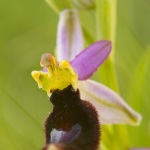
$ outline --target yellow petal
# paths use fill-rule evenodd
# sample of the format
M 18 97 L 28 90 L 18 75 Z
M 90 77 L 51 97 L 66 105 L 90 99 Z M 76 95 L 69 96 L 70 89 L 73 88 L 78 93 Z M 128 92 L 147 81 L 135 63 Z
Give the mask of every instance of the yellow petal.
M 76 85 L 78 78 L 77 74 L 75 72 L 71 66 L 70 63 L 65 60 L 61 61 L 59 66 L 58 63 L 57 64 L 56 60 L 52 55 L 47 53 L 48 54 L 43 54 L 41 58 L 41 63 L 40 61 L 41 66 L 46 68 L 47 70 L 47 72 L 41 71 L 32 71 L 32 76 L 38 84 L 39 88 L 41 88 L 46 91 L 48 95 L 54 91 L 54 90 L 59 89 L 57 90 L 62 90 L 68 86 L 71 85 L 75 88 L 76 88 Z

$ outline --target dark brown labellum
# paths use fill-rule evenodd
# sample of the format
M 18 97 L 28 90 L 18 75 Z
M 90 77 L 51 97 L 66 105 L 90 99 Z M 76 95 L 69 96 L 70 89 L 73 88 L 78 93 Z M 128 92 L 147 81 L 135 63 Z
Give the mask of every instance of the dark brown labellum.
M 52 144 L 56 145 L 60 150 L 97 150 L 99 144 L 100 138 L 100 125 L 99 123 L 97 111 L 96 111 L 94 106 L 90 103 L 88 101 L 82 100 L 80 98 L 79 90 L 76 91 L 72 90 L 72 86 L 68 86 L 68 87 L 61 91 L 58 90 L 54 91 L 50 98 L 51 103 L 52 102 L 53 106 L 53 110 L 49 115 L 46 120 L 44 125 L 45 135 L 45 145 Z M 42 150 L 48 150 L 48 146 L 47 146 Z

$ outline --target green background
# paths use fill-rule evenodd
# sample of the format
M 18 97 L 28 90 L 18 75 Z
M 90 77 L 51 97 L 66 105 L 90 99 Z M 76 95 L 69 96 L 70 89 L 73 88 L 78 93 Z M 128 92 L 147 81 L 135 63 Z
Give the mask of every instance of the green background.
M 58 17 L 48 5 L 42 0 L 12 0 L 14 1 L 1 0 L 0 3 L 0 149 L 7 150 L 9 149 L 14 150 L 39 150 L 44 144 L 43 124 L 44 120 L 50 111 L 52 106 L 49 102 L 46 93 L 36 87 L 37 85 L 31 76 L 31 71 L 40 69 L 39 63 L 41 54 L 47 52 L 53 52 L 56 44 L 56 36 Z M 142 114 L 143 118 L 141 125 L 137 127 L 132 127 L 128 126 L 130 141 L 131 146 L 138 147 L 150 147 L 150 51 L 149 47 L 150 41 L 150 0 L 118 0 L 117 27 L 117 34 L 115 58 L 118 81 L 121 94 L 133 108 Z M 87 12 L 83 11 L 81 14 L 82 23 L 85 24 L 95 39 L 94 14 L 94 11 Z

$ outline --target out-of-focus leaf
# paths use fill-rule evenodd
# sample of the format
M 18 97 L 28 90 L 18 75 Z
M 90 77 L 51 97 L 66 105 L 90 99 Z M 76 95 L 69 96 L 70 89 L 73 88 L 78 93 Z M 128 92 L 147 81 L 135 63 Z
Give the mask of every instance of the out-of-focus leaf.
M 134 108 L 138 111 L 142 111 L 143 110 L 145 113 L 142 112 L 143 119 L 142 123 L 140 127 L 135 128 L 129 127 L 131 128 L 129 136 L 131 137 L 130 140 L 131 145 L 135 147 L 136 146 L 144 145 L 144 144 L 149 146 L 150 141 L 148 133 L 150 133 L 149 125 L 148 120 L 148 112 L 147 107 L 150 106 L 150 102 L 148 101 L 147 92 L 146 95 L 144 94 L 147 90 L 142 92 L 138 92 L 130 94 L 133 97 L 128 96 L 128 92 L 130 88 L 131 83 L 135 82 L 139 85 L 134 87 L 138 89 L 138 88 L 142 87 L 140 80 L 141 79 L 135 80 L 135 73 L 142 55 L 146 52 L 146 48 L 150 42 L 149 37 L 150 31 L 147 27 L 150 23 L 149 19 L 145 19 L 147 18 L 149 13 L 150 13 L 149 5 L 150 1 L 147 0 L 143 1 L 142 0 L 132 1 L 128 0 L 126 1 L 120 0 L 122 1 L 118 1 L 118 14 L 117 41 L 116 60 L 117 72 L 121 94 L 128 102 Z M 136 94 L 140 95 L 141 93 L 143 96 L 142 100 L 146 98 L 143 97 L 147 97 L 146 99 L 147 99 L 142 105 L 142 110 L 139 109 L 141 108 L 137 108 L 136 103 Z M 147 84 L 146 87 L 144 86 L 143 90 L 146 88 L 146 89 L 150 88 L 150 87 L 147 80 Z M 146 118 L 147 122 L 143 123 Z M 145 82 L 146 82 L 147 78 L 144 78 Z M 140 105 L 139 102 L 137 105 Z M 132 103 L 129 102 L 132 101 Z M 145 106 L 145 111 L 144 109 Z M 147 129 L 147 134 L 146 132 Z
M 128 149 L 131 150 L 150 150 L 150 148 L 130 148 L 132 149 Z
M 150 36 L 150 29 L 146 27 L 150 25 L 150 20 L 148 19 L 147 19 L 149 12 L 150 14 L 150 9 L 148 9 L 150 5 L 150 1 L 148 0 L 143 1 L 141 0 L 132 1 L 128 0 L 124 1 L 125 0 L 121 0 L 119 1 L 118 2 L 118 19 L 117 26 L 116 55 L 116 65 L 119 83 L 121 95 L 125 98 L 126 96 L 127 90 L 130 83 L 132 79 L 132 77 L 141 56 L 147 48 L 148 44 L 150 41 L 149 34 Z
M 39 150 L 44 144 L 44 137 L 42 124 L 43 124 L 46 117 L 51 109 L 51 105 L 48 100 L 47 95 L 38 89 L 31 76 L 31 72 L 34 68 L 39 66 L 38 62 L 39 62 L 41 54 L 46 52 L 52 51 L 55 46 L 56 34 L 56 29 L 57 17 L 52 13 L 47 5 L 44 1 L 22 1 L 16 0 L 8 2 L 4 0 L 0 0 L 0 5 L 0 54 L 0 71 L 1 69 L 0 77 L 0 149 L 7 150 L 9 149 L 14 150 L 26 149 L 31 150 Z M 49 19 L 53 16 L 54 18 L 53 20 Z M 51 27 L 53 30 L 49 31 Z
M 143 121 L 142 121 L 140 126 L 136 128 L 130 128 L 130 136 L 133 143 L 132 147 L 133 146 L 137 146 L 139 147 L 142 145 L 146 146 L 150 146 L 150 131 L 149 127 L 150 121 L 150 100 L 149 102 L 150 96 L 150 90 L 149 86 L 150 82 L 150 50 L 149 50 L 147 51 L 146 51 L 139 63 L 135 72 L 133 75 L 134 76 L 134 80 L 131 83 L 131 85 L 128 89 L 128 95 L 127 99 L 128 99 L 130 104 L 139 111 L 140 111 L 143 117 Z M 144 138 L 145 140 L 142 139 Z

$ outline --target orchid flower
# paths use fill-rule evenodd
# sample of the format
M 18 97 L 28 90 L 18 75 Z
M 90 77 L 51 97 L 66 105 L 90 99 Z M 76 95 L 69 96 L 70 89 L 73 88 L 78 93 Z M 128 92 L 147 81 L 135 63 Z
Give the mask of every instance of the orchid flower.
M 99 48 L 92 49 L 89 47 L 83 51 L 70 63 L 64 59 L 58 63 L 55 58 L 55 57 L 48 53 L 42 55 L 40 64 L 42 68 L 43 67 L 48 71 L 33 71 L 32 74 L 33 77 L 38 84 L 39 88 L 41 88 L 46 91 L 49 96 L 50 96 L 50 100 L 54 107 L 52 111 L 47 118 L 44 125 L 45 135 L 45 146 L 44 150 L 48 150 L 52 145 L 50 144 L 55 144 L 55 146 L 59 147 L 61 146 L 60 150 L 74 149 L 72 148 L 81 150 L 83 146 L 86 149 L 95 150 L 98 148 L 100 140 L 100 128 L 98 116 L 97 112 L 94 106 L 89 102 L 85 100 L 81 100 L 80 95 L 80 91 L 78 88 L 78 79 L 83 80 L 89 78 L 96 70 L 104 61 L 110 52 L 111 48 L 111 41 L 100 41 L 91 46 L 97 47 Z M 95 64 L 95 59 L 99 58 L 100 55 L 101 57 Z M 85 70 L 83 73 L 83 68 Z M 81 139 L 83 140 L 81 143 Z
M 75 71 L 78 75 L 78 88 L 81 95 L 81 99 L 86 99 L 90 101 L 96 108 L 98 112 L 101 124 L 123 124 L 138 125 L 141 120 L 141 115 L 133 110 L 123 99 L 122 97 L 112 90 L 104 85 L 95 81 L 89 79 L 92 75 L 97 69 L 105 60 L 110 52 L 111 46 L 111 41 L 102 41 L 95 43 L 89 47 L 83 50 L 83 36 L 77 11 L 68 9 L 63 11 L 60 15 L 60 18 L 58 26 L 57 41 L 57 57 L 58 61 L 65 59 L 71 62 L 71 66 L 73 67 Z
M 97 150 L 100 141 L 99 138 L 100 136 L 99 119 L 101 124 L 125 124 L 138 125 L 141 119 L 141 116 L 126 104 L 124 100 L 115 92 L 104 85 L 97 82 L 89 79 L 93 74 L 106 59 L 110 53 L 112 45 L 111 41 L 105 40 L 99 41 L 86 48 L 82 51 L 83 45 L 83 36 L 78 17 L 76 10 L 64 10 L 60 15 L 60 20 L 58 25 L 57 52 L 57 61 L 54 56 L 48 53 L 42 55 L 40 63 L 42 68 L 44 68 L 43 71 L 33 71 L 32 76 L 38 84 L 39 88 L 41 88 L 47 92 L 48 96 L 50 96 L 50 100 L 54 106 L 52 111 L 47 118 L 44 125 L 45 135 L 45 145 L 44 150 L 56 148 L 57 150 L 62 149 L 64 150 L 69 149 L 76 147 L 75 149 L 81 149 L 86 147 L 91 150 Z M 83 140 L 81 143 L 81 139 Z

